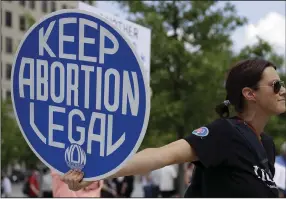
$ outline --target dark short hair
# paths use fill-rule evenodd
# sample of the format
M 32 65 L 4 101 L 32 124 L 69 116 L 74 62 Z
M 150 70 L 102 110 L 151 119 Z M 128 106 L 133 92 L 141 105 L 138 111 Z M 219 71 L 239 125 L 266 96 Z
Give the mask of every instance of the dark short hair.
M 249 87 L 255 90 L 258 90 L 257 83 L 261 80 L 263 72 L 267 67 L 273 67 L 276 71 L 276 66 L 272 63 L 263 59 L 259 58 L 252 59 L 243 60 L 235 64 L 229 71 L 225 86 L 226 92 L 227 94 L 225 102 L 220 104 L 216 106 L 216 112 L 222 117 L 229 117 L 229 112 L 227 100 L 228 100 L 230 104 L 234 106 L 236 112 L 241 113 L 244 109 L 244 98 L 242 94 L 242 89 L 245 87 Z

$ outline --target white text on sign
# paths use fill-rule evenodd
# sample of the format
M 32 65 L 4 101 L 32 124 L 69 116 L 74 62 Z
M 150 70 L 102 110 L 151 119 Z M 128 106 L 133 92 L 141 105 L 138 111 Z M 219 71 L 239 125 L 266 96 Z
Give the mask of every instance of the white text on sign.
M 98 24 L 92 21 L 85 19 L 79 19 L 79 35 L 77 47 L 79 48 L 78 55 L 74 54 L 68 54 L 64 53 L 64 43 L 68 42 L 75 43 L 75 36 L 65 35 L 64 33 L 65 25 L 78 23 L 77 18 L 64 18 L 59 20 L 59 46 L 58 44 L 59 52 L 59 58 L 64 58 L 64 59 L 84 61 L 92 62 L 97 63 L 97 57 L 94 57 L 85 55 L 85 44 L 91 44 L 95 45 L 96 43 L 95 38 L 91 38 L 85 37 L 85 26 L 87 26 L 98 30 Z M 111 55 L 116 53 L 119 47 L 119 44 L 116 38 L 112 33 L 102 26 L 101 25 L 99 29 L 100 39 L 98 44 L 99 50 L 99 63 L 102 64 L 104 63 L 105 54 Z M 48 53 L 50 57 L 57 57 L 49 45 L 48 42 L 50 35 L 52 32 L 55 25 L 56 21 L 51 21 L 45 33 L 43 28 L 40 29 L 39 34 L 39 55 L 44 56 L 44 49 Z M 109 39 L 113 42 L 114 46 L 113 48 L 106 48 L 104 44 L 105 38 Z

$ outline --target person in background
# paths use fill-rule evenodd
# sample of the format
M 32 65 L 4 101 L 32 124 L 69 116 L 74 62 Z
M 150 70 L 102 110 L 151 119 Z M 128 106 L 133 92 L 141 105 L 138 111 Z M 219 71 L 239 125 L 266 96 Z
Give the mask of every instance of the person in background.
M 51 173 L 52 179 L 52 185 L 53 197 L 101 197 L 101 190 L 103 185 L 103 181 L 102 180 L 94 182 L 88 186 L 81 190 L 77 191 L 73 191 L 68 188 L 67 184 L 66 184 L 61 180 L 61 176 L 54 171 L 52 169 Z
M 119 177 L 117 178 L 113 178 L 113 183 L 115 184 L 116 188 L 117 197 L 122 197 L 121 192 L 122 187 L 123 183 L 124 177 Z
M 41 187 L 43 195 L 42 193 L 42 196 L 45 198 L 51 198 L 53 197 L 52 190 L 52 179 L 49 168 L 44 168 L 43 170 L 42 187 Z
M 161 170 L 161 175 L 159 187 L 161 196 L 164 198 L 168 198 L 172 197 L 176 194 L 175 185 L 175 180 L 177 177 L 177 172 L 174 166 L 175 165 L 170 165 L 163 167 Z
M 36 165 L 32 165 L 29 167 L 31 170 L 31 174 L 28 179 L 29 188 L 28 193 L 28 197 L 33 198 L 41 197 L 40 196 L 40 190 L 39 177 L 39 173 L 37 169 Z
M 184 180 L 185 182 L 186 187 L 188 187 L 190 184 L 192 176 L 194 169 L 194 164 L 192 163 L 187 163 L 185 170 Z
M 279 197 L 286 197 L 286 142 L 284 142 L 281 147 L 281 155 L 277 156 L 275 162 L 275 173 L 274 180 L 277 185 L 279 189 Z
M 120 193 L 122 197 L 129 198 L 130 198 L 133 191 L 134 185 L 134 176 L 125 176 L 123 180 L 122 188 L 121 189 L 121 193 Z
M 3 174 L 1 174 L 1 198 L 3 194 L 4 193 L 3 182 Z
M 101 197 L 104 198 L 117 198 L 118 196 L 117 192 L 116 191 L 116 185 L 113 181 L 112 179 L 107 179 L 103 181 L 103 185 L 101 191 Z
M 4 172 L 2 172 L 1 181 L 1 192 L 2 190 L 1 195 L 2 193 L 1 197 L 11 197 L 12 189 L 11 181 L 8 177 Z
M 156 170 L 155 170 L 150 173 L 151 179 L 152 177 L 152 183 L 153 181 L 152 186 L 153 184 L 152 189 L 152 198 L 158 198 L 160 194 L 160 190 L 159 187 L 161 174 L 160 169 Z
M 152 175 L 151 177 L 150 173 L 148 173 L 142 176 L 142 185 L 144 194 L 144 198 L 151 198 L 153 194 L 152 193 L 152 188 L 153 184 Z

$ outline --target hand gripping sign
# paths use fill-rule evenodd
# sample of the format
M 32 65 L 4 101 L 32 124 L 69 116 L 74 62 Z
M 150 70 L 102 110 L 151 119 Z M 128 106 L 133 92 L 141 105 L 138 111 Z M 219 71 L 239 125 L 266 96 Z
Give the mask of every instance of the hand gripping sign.
M 103 18 L 85 11 L 73 10 L 61 10 L 48 15 L 29 29 L 21 43 L 16 54 L 12 75 L 12 93 L 13 105 L 18 124 L 25 139 L 33 151 L 43 163 L 62 174 L 71 169 L 81 169 L 85 174 L 84 180 L 98 180 L 109 176 L 116 172 L 128 158 L 136 152 L 144 137 L 148 122 L 150 109 L 149 104 L 149 91 L 142 62 L 131 44 L 122 33 Z

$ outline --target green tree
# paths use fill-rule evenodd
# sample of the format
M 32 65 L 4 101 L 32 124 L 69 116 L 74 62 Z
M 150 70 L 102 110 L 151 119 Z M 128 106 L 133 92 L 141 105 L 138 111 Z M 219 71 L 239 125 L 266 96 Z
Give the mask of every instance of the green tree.
M 24 162 L 28 164 L 30 163 L 34 163 L 38 161 L 38 159 L 31 150 L 23 137 L 16 121 L 14 117 L 12 106 L 10 100 L 8 99 L 9 100 L 3 102 L 1 105 L 1 160 L 2 168 L 7 168 L 7 166 L 15 161 Z
M 36 21 L 34 17 L 29 13 L 28 12 L 24 14 L 27 25 L 27 29 L 29 29 L 32 25 L 33 27 L 33 25 Z
M 284 64 L 284 59 L 283 55 L 278 55 L 280 54 L 276 53 L 272 46 L 270 44 L 259 37 L 257 37 L 258 41 L 254 45 L 250 46 L 247 46 L 242 49 L 241 50 L 238 55 L 233 58 L 234 61 L 239 61 L 237 60 L 245 59 L 253 57 L 261 57 L 265 59 L 270 60 L 275 64 L 276 64 L 278 68 L 282 67 Z

